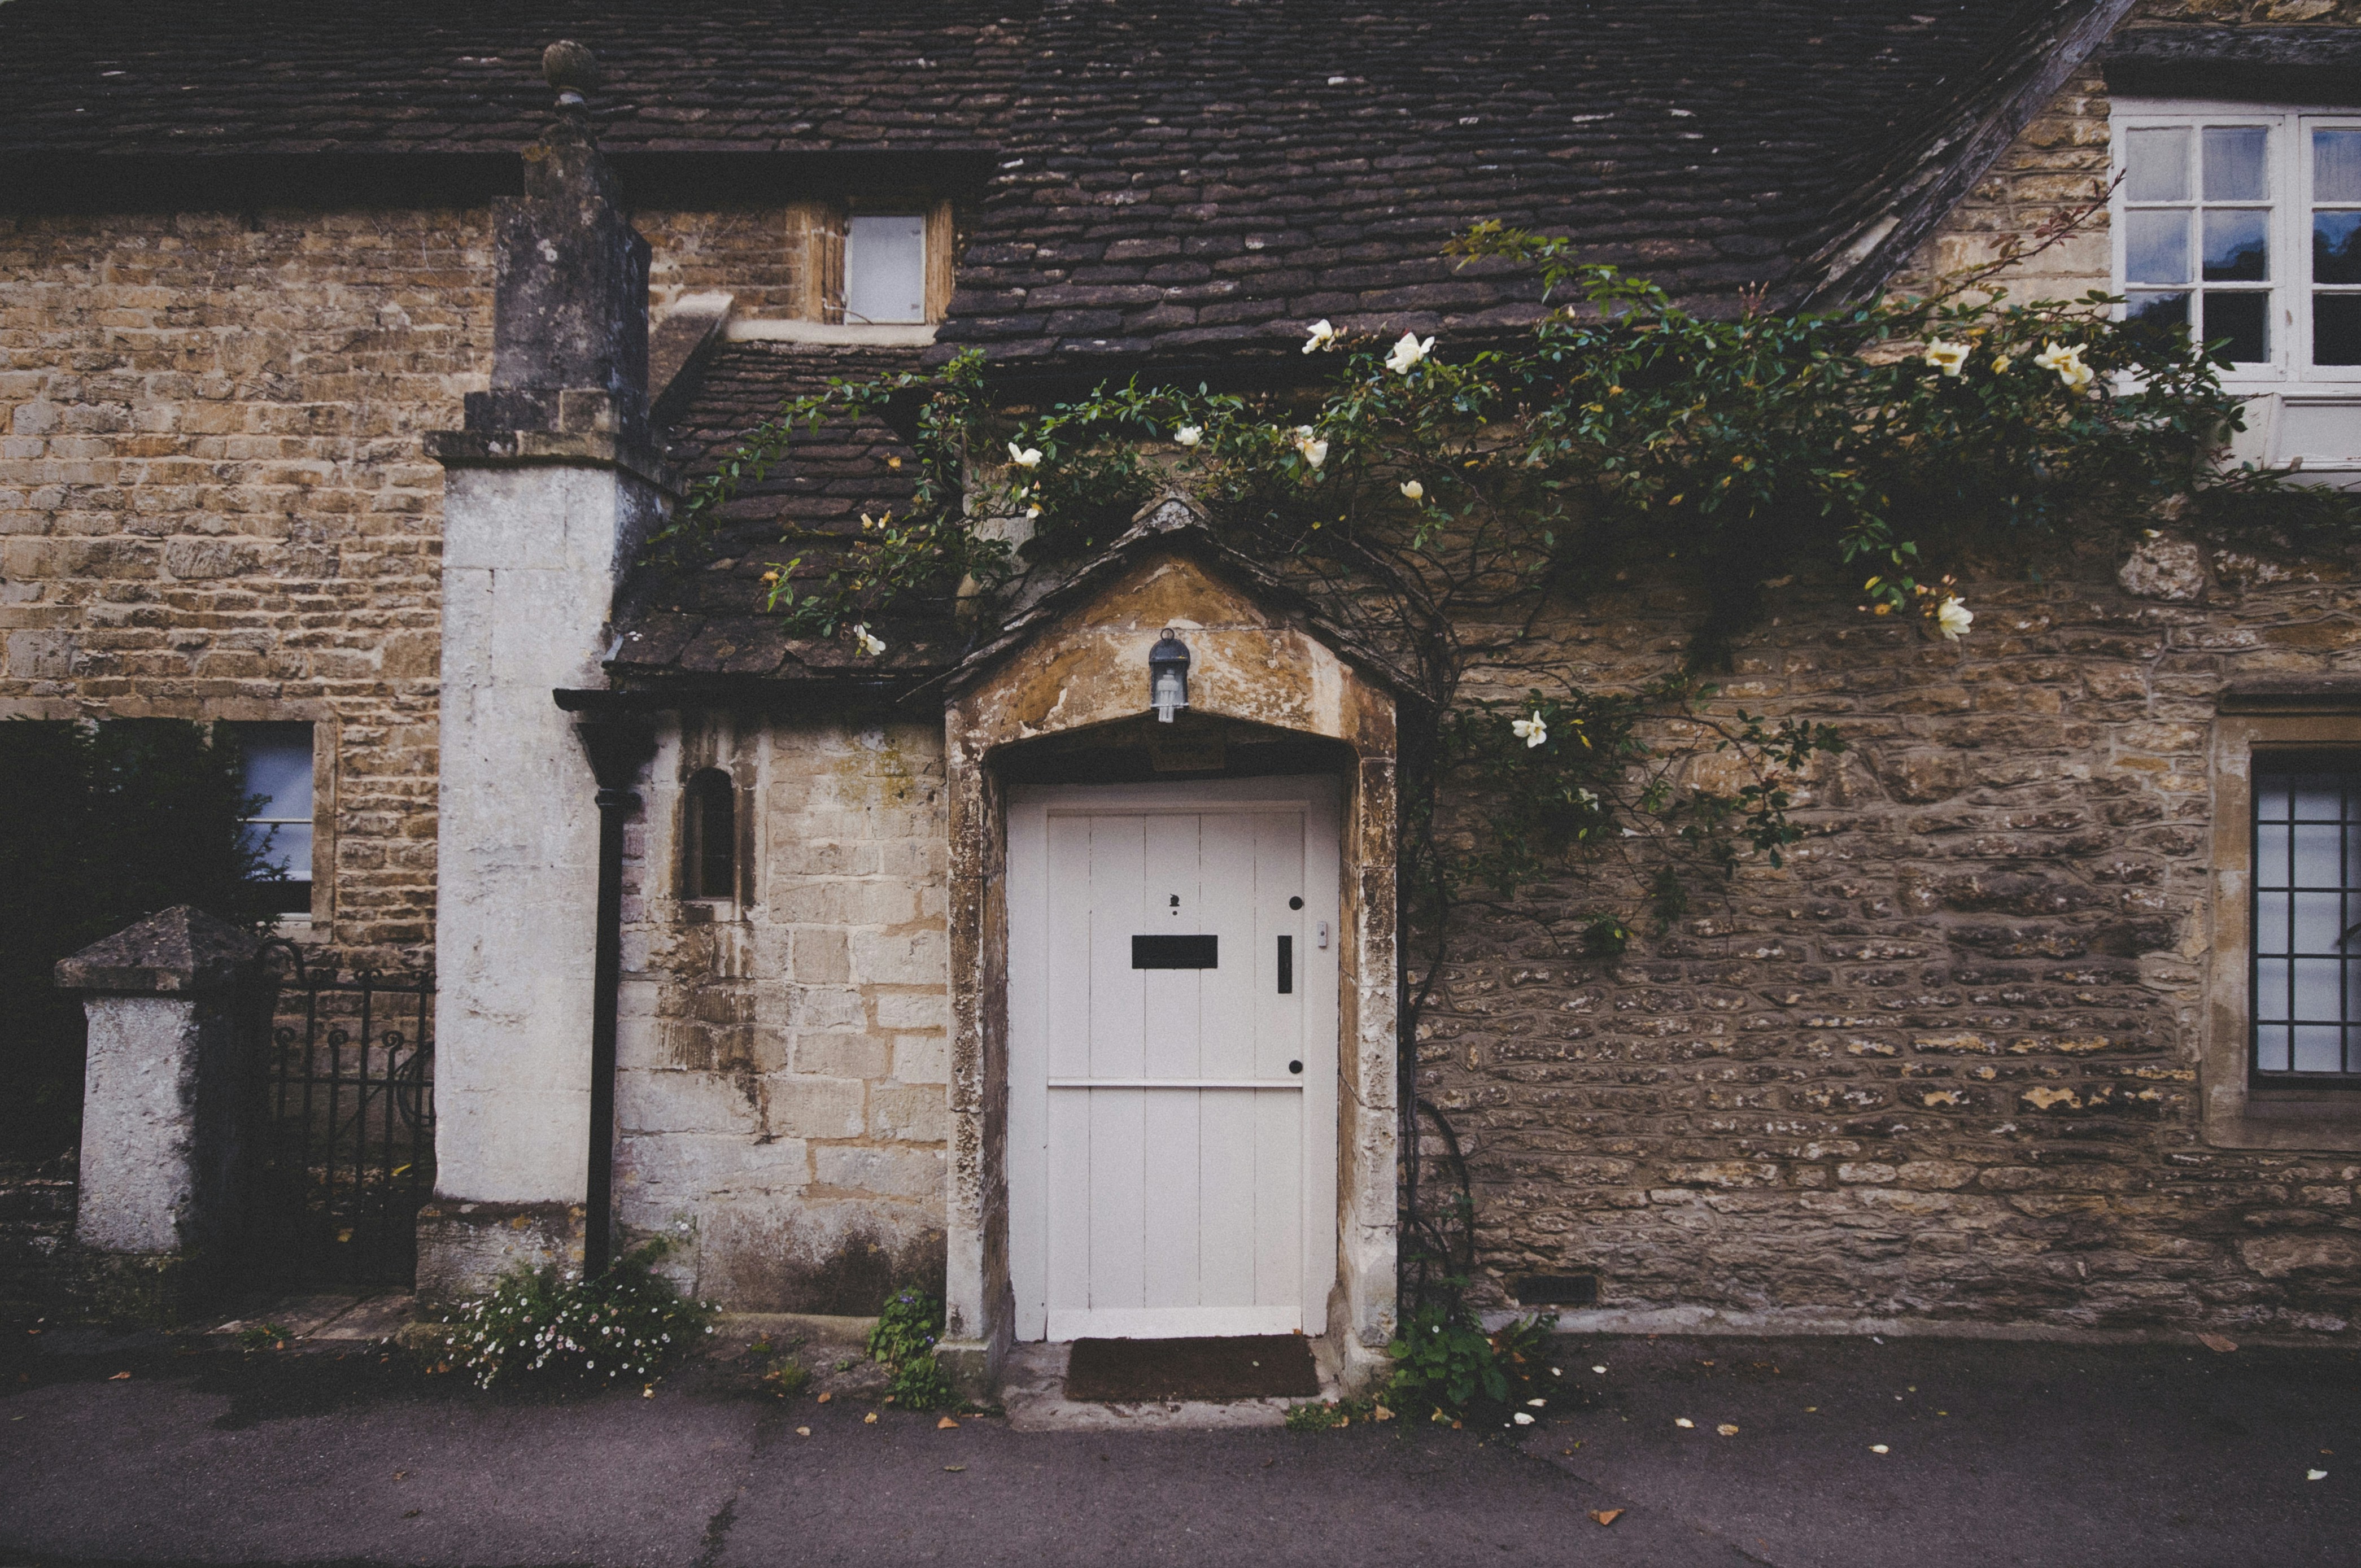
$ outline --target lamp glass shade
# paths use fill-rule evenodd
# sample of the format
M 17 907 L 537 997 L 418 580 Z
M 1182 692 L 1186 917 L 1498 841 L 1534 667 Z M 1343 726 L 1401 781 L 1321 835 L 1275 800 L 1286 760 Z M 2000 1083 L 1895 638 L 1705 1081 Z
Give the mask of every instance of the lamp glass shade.
M 1162 722 L 1171 722 L 1176 710 L 1188 706 L 1187 674 L 1191 657 L 1186 646 L 1168 628 L 1149 653 L 1150 704 Z

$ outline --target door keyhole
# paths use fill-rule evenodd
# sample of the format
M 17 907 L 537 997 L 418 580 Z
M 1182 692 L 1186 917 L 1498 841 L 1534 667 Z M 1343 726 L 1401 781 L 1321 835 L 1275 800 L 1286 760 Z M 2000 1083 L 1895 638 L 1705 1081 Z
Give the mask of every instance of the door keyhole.
M 1171 913 L 1177 917 L 1180 909 L 1180 900 L 1178 894 L 1170 894 L 1170 905 Z

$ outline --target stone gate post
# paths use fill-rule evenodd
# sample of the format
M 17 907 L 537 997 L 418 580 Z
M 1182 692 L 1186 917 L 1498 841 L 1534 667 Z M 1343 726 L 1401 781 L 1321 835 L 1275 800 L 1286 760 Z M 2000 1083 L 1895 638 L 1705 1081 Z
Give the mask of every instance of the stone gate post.
M 248 1135 L 238 1014 L 250 1001 L 258 938 L 185 905 L 162 911 L 57 963 L 56 983 L 84 993 L 87 1048 L 75 1234 L 109 1314 L 167 1321 L 183 1314 L 194 1294 L 217 1278 L 236 1235 L 241 1162 Z

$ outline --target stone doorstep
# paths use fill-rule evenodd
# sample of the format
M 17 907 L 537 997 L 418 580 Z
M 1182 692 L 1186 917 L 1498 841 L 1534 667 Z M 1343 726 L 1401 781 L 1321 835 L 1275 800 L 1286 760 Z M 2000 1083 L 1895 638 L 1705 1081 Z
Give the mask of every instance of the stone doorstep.
M 1027 1343 L 1011 1346 L 1003 1364 L 1001 1399 L 1010 1428 L 1016 1431 L 1168 1431 L 1282 1427 L 1288 1411 L 1299 1404 L 1331 1401 L 1341 1398 L 1334 1347 L 1324 1334 L 1310 1341 L 1322 1393 L 1312 1400 L 1270 1398 L 1233 1401 L 1188 1401 L 1126 1404 L 1073 1401 L 1064 1396 L 1064 1379 L 1071 1347 L 1068 1343 Z
M 206 1339 L 236 1339 L 250 1329 L 271 1323 L 289 1332 L 288 1349 L 342 1348 L 359 1343 L 376 1343 L 394 1338 L 419 1315 L 417 1299 L 407 1291 L 347 1294 L 324 1293 L 289 1297 L 262 1309 L 201 1331 Z

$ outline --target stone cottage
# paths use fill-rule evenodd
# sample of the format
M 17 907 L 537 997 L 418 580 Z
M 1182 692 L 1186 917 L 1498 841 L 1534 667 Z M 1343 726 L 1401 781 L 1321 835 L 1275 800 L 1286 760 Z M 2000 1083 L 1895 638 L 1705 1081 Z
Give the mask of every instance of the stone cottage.
M 241 726 L 300 889 L 283 926 L 331 961 L 434 965 L 436 1197 L 420 1218 L 422 1286 L 458 1290 L 507 1263 L 663 1233 L 694 1288 L 738 1308 L 862 1312 L 906 1282 L 944 1291 L 952 1351 L 980 1377 L 1018 1340 L 1304 1331 L 1352 1377 L 1377 1366 L 1394 1321 L 1399 1162 L 1393 683 L 1173 499 L 1018 615 L 897 629 L 888 658 L 785 634 L 761 605 L 783 532 L 824 538 L 908 497 L 893 417 L 812 431 L 687 558 L 642 548 L 746 429 L 799 389 L 984 351 L 996 398 L 1017 409 L 1130 375 L 1287 388 L 1312 321 L 1471 346 L 1538 318 L 1532 280 L 1443 258 L 1451 234 L 1489 217 L 1570 236 L 1706 311 L 1858 298 L 1922 280 L 2111 191 L 2109 210 L 2016 281 L 2044 295 L 2100 288 L 2232 342 L 2251 460 L 2338 479 L 2361 468 L 2361 280 L 2343 242 L 2361 204 L 2361 9 L 2343 0 L 1352 5 L 1320 0 L 511 6 L 296 7 L 254 0 L 180 16 L 115 0 L 0 6 L 0 714 L 190 718 Z M 1837 585 L 1740 641 L 1732 699 L 1841 722 L 1857 747 L 1805 808 L 1811 836 L 1786 872 L 1611 961 L 1537 953 L 1507 925 L 1472 934 L 1415 1043 L 1415 1085 L 1466 1141 L 1483 1302 L 1600 1327 L 2346 1335 L 2361 1290 L 2361 1027 L 2269 1003 L 2255 977 L 2308 962 L 2251 890 L 2268 845 L 2361 820 L 2361 612 L 2346 556 L 2221 550 L 2169 532 L 2033 581 L 1977 582 L 1978 633 L 1957 650 L 1864 623 Z M 1667 669 L 1691 609 L 1640 586 L 1554 631 L 1582 679 L 1611 688 Z M 1170 628 L 1190 652 L 1192 728 L 1159 738 L 1147 660 Z M 2325 888 L 2349 915 L 2361 872 Z

